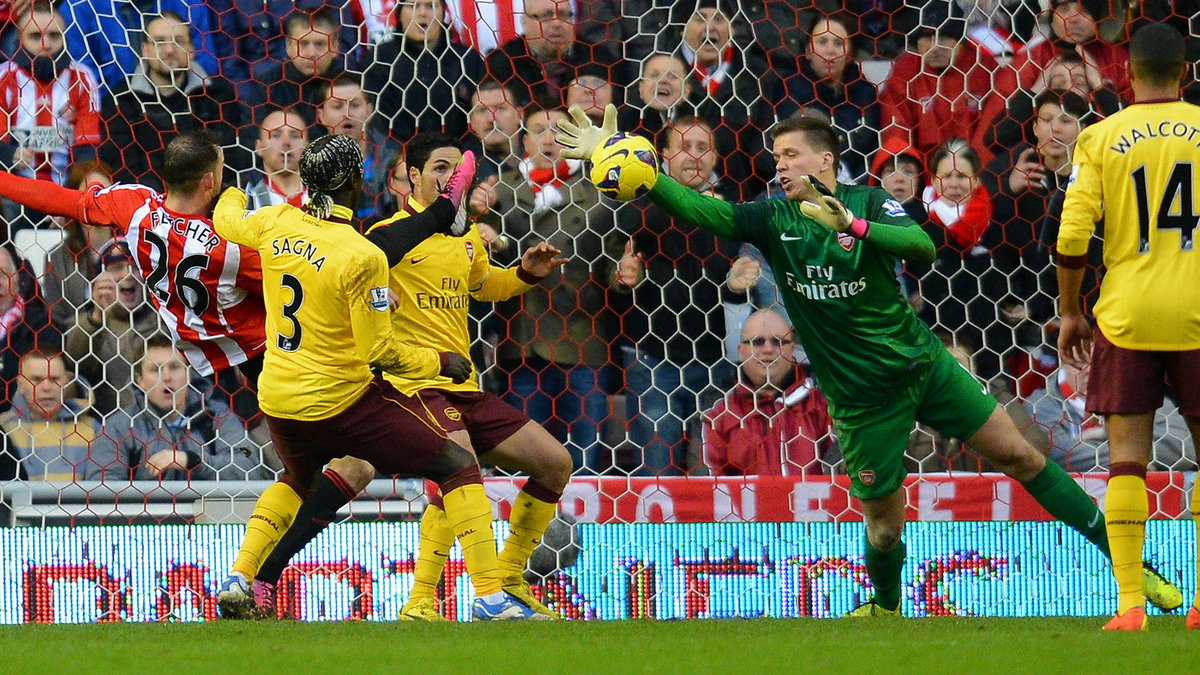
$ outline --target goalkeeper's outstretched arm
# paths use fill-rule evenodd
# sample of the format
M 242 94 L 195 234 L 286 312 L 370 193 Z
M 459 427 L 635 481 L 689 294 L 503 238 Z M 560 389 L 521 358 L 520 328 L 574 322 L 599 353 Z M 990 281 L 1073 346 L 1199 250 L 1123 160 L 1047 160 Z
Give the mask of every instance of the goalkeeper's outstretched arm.
M 694 224 L 719 237 L 726 239 L 740 240 L 735 228 L 733 204 L 720 199 L 704 195 L 682 185 L 665 174 L 660 173 L 657 182 L 648 194 L 649 198 L 678 220 Z
M 936 258 L 936 249 L 930 236 L 919 227 L 906 227 L 875 222 L 871 222 L 869 232 L 865 239 L 886 252 L 907 261 L 920 265 L 931 265 Z

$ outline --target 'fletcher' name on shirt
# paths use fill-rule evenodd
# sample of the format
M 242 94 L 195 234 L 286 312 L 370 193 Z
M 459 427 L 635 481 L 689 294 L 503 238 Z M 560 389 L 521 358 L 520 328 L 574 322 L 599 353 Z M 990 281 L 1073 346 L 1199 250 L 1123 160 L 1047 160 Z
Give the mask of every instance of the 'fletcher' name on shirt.
M 1114 145 L 1110 146 L 1110 150 L 1123 155 L 1134 145 L 1144 139 L 1172 137 L 1185 139 L 1191 143 L 1196 135 L 1200 133 L 1200 129 L 1184 122 L 1168 121 L 1163 121 L 1156 124 L 1149 122 L 1130 129 L 1126 132 L 1121 134 L 1119 141 Z M 1200 147 L 1199 141 L 1196 147 Z
M 288 254 L 302 257 L 316 268 L 319 273 L 327 258 L 320 254 L 318 248 L 312 243 L 301 238 L 291 239 L 286 237 L 272 240 L 272 247 L 274 255 L 279 256 Z
M 195 240 L 205 247 L 207 253 L 211 253 L 221 242 L 220 238 L 201 220 L 193 218 L 172 217 L 160 211 L 152 211 L 150 215 L 151 223 L 151 229 L 156 230 L 163 224 L 168 224 L 173 233 Z

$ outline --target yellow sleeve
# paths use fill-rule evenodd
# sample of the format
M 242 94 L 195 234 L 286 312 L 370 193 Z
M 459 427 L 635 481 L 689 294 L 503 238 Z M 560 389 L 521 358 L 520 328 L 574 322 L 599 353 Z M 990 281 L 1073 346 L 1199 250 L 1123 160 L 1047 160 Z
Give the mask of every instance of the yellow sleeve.
M 473 260 L 468 283 L 468 289 L 474 299 L 484 302 L 495 302 L 502 301 L 526 292 L 533 287 L 518 278 L 516 268 L 502 268 L 491 264 L 487 247 L 474 228 L 469 236 L 474 237 L 477 250 L 483 251 Z
M 388 271 L 385 254 L 373 247 L 370 252 L 355 259 L 344 276 L 345 282 L 344 290 L 348 302 L 352 332 L 359 354 L 368 364 L 404 378 L 425 379 L 436 377 L 441 371 L 440 354 L 433 349 L 413 347 L 398 340 L 394 335 L 388 298 Z
M 239 188 L 228 188 L 221 195 L 214 209 L 213 222 L 215 230 L 221 237 L 238 244 L 257 249 L 262 231 L 262 219 L 246 213 L 247 195 Z
M 1094 150 L 1095 136 L 1088 133 L 1092 129 L 1087 129 L 1079 135 L 1074 152 L 1074 164 L 1066 193 L 1056 247 L 1058 253 L 1065 256 L 1085 256 L 1097 222 L 1103 217 L 1103 199 L 1102 168 Z
M 516 268 L 505 268 L 489 265 L 478 285 L 472 287 L 471 294 L 476 300 L 487 302 L 496 302 L 505 300 L 524 293 L 534 287 L 518 278 Z

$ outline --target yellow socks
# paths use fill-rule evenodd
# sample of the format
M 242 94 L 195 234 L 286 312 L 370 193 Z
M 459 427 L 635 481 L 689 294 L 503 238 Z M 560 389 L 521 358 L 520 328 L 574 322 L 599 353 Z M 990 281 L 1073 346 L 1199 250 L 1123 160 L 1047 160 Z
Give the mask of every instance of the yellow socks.
M 557 508 L 557 498 L 551 503 L 530 494 L 528 483 L 515 500 L 510 519 L 510 533 L 498 558 L 501 577 L 521 576 L 524 572 L 529 560 L 554 516 Z
M 1197 528 L 1197 556 L 1196 560 L 1197 568 L 1197 579 L 1200 579 L 1200 485 L 1193 486 L 1193 493 L 1191 503 L 1191 512 Z M 1198 587 L 1193 606 L 1200 609 L 1200 587 Z
M 253 579 L 264 561 L 291 525 L 302 502 L 301 497 L 289 486 L 282 482 L 276 482 L 265 490 L 257 501 L 253 512 L 248 521 L 242 544 L 232 568 L 233 572 L 238 573 L 249 579 Z
M 450 549 L 454 542 L 454 533 L 443 507 L 431 503 L 426 509 L 421 520 L 419 554 L 414 569 L 414 583 L 409 600 L 424 598 L 435 598 L 437 590 Z
M 482 484 L 466 484 L 442 495 L 446 515 L 456 537 L 462 546 L 464 557 L 477 597 L 481 597 L 501 592 L 502 588 L 497 571 L 497 558 L 492 521 L 492 507 Z
M 501 579 L 521 576 L 554 515 L 561 495 L 534 483 L 528 483 L 515 500 L 510 520 L 510 534 L 497 558 L 499 575 Z M 444 508 L 436 501 L 427 507 L 421 521 L 419 555 L 414 568 L 414 584 L 409 600 L 436 597 L 437 587 L 455 537 Z
M 1142 557 L 1148 508 L 1145 480 L 1145 468 L 1133 462 L 1121 462 L 1112 464 L 1108 484 L 1106 502 L 1106 523 L 1112 558 L 1113 573 L 1118 585 L 1119 596 L 1118 613 L 1122 614 L 1134 608 L 1144 606 Z

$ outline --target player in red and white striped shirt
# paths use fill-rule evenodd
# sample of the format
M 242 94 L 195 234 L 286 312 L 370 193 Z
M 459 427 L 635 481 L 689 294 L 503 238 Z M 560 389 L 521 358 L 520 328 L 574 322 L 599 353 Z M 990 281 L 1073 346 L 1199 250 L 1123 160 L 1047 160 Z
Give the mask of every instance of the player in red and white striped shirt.
M 447 5 L 451 31 L 462 44 L 473 47 L 485 55 L 499 46 L 524 34 L 521 18 L 524 12 L 524 0 L 448 0 Z
M 520 18 L 524 12 L 524 0 L 436 0 L 433 4 L 439 18 L 450 30 L 457 42 L 474 48 L 484 55 L 500 45 L 524 34 L 523 26 Z M 355 16 L 362 16 L 364 37 L 371 43 L 377 43 L 386 39 L 396 30 L 398 11 L 397 6 L 404 3 L 396 0 L 351 0 L 351 13 Z M 572 2 L 575 9 L 579 2 Z
M 74 219 L 89 225 L 110 227 L 129 242 L 137 267 L 162 320 L 193 367 L 205 376 L 258 359 L 265 349 L 265 313 L 261 298 L 261 269 L 258 253 L 228 242 L 215 233 L 208 215 L 221 189 L 222 150 L 201 134 L 184 134 L 171 142 L 164 153 L 163 179 L 168 191 L 163 195 L 146 186 L 118 184 L 104 189 L 94 183 L 83 190 L 73 190 L 0 172 L 0 195 L 42 212 Z M 243 369 L 253 382 L 259 367 L 256 361 Z
M 94 146 L 100 142 L 100 120 L 97 82 L 91 72 L 70 58 L 65 50 L 63 17 L 47 2 L 38 1 L 25 9 L 17 20 L 22 46 L 11 60 L 0 64 L 0 137 L 3 141 L 0 157 L 9 166 L 25 175 L 63 183 L 72 154 L 77 149 L 85 148 L 94 153 Z

